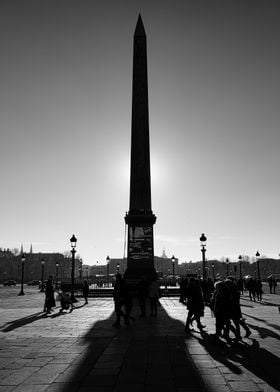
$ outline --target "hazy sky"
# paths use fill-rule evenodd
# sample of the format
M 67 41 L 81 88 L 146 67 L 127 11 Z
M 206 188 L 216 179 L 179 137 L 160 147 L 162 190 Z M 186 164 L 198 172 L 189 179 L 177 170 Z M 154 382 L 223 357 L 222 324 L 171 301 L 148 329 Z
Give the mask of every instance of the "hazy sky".
M 87 264 L 105 263 L 106 256 L 122 258 L 124 249 L 124 216 L 129 206 L 129 181 L 133 35 L 138 15 L 141 11 L 147 35 L 148 57 L 150 128 L 152 172 L 152 207 L 158 221 L 154 227 L 156 255 L 161 255 L 163 247 L 170 258 L 173 253 L 181 262 L 201 259 L 199 236 L 204 232 L 207 237 L 207 258 L 229 257 L 233 261 L 240 254 L 254 256 L 257 250 L 263 255 L 277 257 L 280 252 L 280 186 L 279 179 L 280 157 L 279 150 L 280 96 L 280 46 L 279 1 L 253 0 L 132 1 L 38 0 L 1 0 L 0 5 L 0 125 L 1 135 L 0 152 L 1 204 L 0 246 L 13 248 L 22 245 L 27 252 L 32 242 L 34 252 L 70 251 L 70 238 L 74 233 L 78 239 L 77 250 Z

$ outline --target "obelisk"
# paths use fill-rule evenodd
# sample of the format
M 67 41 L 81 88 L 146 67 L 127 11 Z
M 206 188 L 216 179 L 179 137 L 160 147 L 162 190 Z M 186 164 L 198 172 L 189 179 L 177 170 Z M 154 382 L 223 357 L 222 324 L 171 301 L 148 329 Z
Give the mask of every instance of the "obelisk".
M 131 141 L 130 193 L 130 200 L 129 211 L 125 217 L 125 221 L 128 226 L 127 235 L 127 269 L 125 273 L 125 277 L 132 282 L 137 282 L 142 275 L 149 279 L 156 275 L 154 267 L 154 249 L 153 226 L 156 220 L 151 208 L 151 187 L 150 164 L 149 123 L 148 98 L 147 57 L 146 35 L 141 15 L 139 15 L 134 35 L 133 62 L 132 108 Z

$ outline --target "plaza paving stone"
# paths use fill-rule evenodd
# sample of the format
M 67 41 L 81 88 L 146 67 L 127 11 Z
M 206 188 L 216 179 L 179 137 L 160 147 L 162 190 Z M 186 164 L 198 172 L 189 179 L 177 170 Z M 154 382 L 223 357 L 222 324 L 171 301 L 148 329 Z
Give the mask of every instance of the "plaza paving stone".
M 17 297 L 18 288 L 4 288 L 0 287 L 0 392 L 85 392 L 89 391 L 98 392 L 148 392 L 158 390 L 162 392 L 200 392 L 204 391 L 223 392 L 271 392 L 280 391 L 280 315 L 279 310 L 280 298 L 278 294 L 265 294 L 262 303 L 250 301 L 246 293 L 242 297 L 242 311 L 252 331 L 251 337 L 231 346 L 224 341 L 215 345 L 210 335 L 215 331 L 215 320 L 212 316 L 210 310 L 206 307 L 203 322 L 207 328 L 201 332 L 195 326 L 189 335 L 184 334 L 184 325 L 187 313 L 185 307 L 179 303 L 178 298 L 161 298 L 157 320 L 150 317 L 140 318 L 137 304 L 132 311 L 137 320 L 128 326 L 112 327 L 114 321 L 113 302 L 111 298 L 91 298 L 85 307 L 81 298 L 72 313 L 59 313 L 59 306 L 47 317 L 42 311 L 44 295 L 35 288 L 25 287 L 25 297 Z

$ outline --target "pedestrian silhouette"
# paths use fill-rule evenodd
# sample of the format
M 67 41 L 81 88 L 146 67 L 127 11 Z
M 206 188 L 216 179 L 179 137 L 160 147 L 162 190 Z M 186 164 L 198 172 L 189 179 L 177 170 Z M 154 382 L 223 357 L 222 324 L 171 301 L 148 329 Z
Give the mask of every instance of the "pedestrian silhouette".
M 53 276 L 51 275 L 50 274 L 46 284 L 45 291 L 45 297 L 44 310 L 47 314 L 51 313 L 52 309 L 52 307 L 55 307 L 56 305 L 54 295 L 53 280 Z
M 190 329 L 190 325 L 192 325 L 193 320 L 195 320 L 199 329 L 206 327 L 200 323 L 200 319 L 204 314 L 204 306 L 202 290 L 199 281 L 191 276 L 189 284 L 186 290 L 187 301 L 186 304 L 188 310 L 188 314 L 185 326 L 185 332 L 188 332 Z
M 121 274 L 117 274 L 116 277 L 116 281 L 114 287 L 113 296 L 115 308 L 116 317 L 116 321 L 111 325 L 115 327 L 120 325 L 121 317 L 123 317 L 125 321 L 125 324 L 129 324 L 129 321 L 126 314 L 123 310 L 122 307 L 127 303 L 128 289 L 126 284 L 123 278 L 122 278 Z
M 85 300 L 85 304 L 88 304 L 89 287 L 87 280 L 84 280 L 83 282 L 82 293 L 83 291 L 83 296 Z
M 150 310 L 151 310 L 150 314 L 153 318 L 153 315 L 156 319 L 157 315 L 157 308 L 159 296 L 159 285 L 156 277 L 153 277 L 148 287 L 148 294 L 150 302 Z

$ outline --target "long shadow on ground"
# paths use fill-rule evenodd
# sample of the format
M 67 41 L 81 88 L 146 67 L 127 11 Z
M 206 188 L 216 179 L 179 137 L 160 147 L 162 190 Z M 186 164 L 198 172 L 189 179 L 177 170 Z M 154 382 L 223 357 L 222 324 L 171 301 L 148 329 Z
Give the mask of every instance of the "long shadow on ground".
M 188 336 L 184 336 L 184 326 L 182 322 L 170 317 L 163 307 L 160 307 L 157 320 L 149 317 L 142 319 L 138 318 L 135 322 L 128 326 L 123 325 L 116 329 L 111 326 L 115 319 L 113 312 L 106 320 L 95 323 L 89 331 L 76 343 L 83 349 L 80 355 L 59 378 L 56 382 L 61 382 L 61 389 L 55 389 L 61 392 L 87 391 L 85 390 L 124 392 L 132 390 L 136 392 L 158 390 L 172 392 L 179 388 L 186 389 L 194 389 L 200 391 L 217 392 L 210 386 L 204 387 L 201 376 L 195 367 L 188 352 L 188 338 L 195 338 L 216 363 L 228 368 L 229 372 L 238 377 L 242 376 L 242 370 L 241 366 L 256 376 L 260 381 L 278 390 L 280 383 L 280 376 L 278 370 L 280 366 L 280 359 L 260 346 L 258 342 L 252 339 L 252 344 L 240 343 L 232 345 L 222 342 L 218 344 L 206 333 L 197 331 Z M 278 336 L 273 336 L 276 340 Z
M 253 304 L 257 304 L 261 306 L 267 306 L 278 307 L 279 309 L 279 305 L 276 303 L 270 302 L 265 300 L 259 301 L 258 300 L 254 301 L 249 299 L 250 298 L 242 297 L 242 301 L 245 301 Z M 243 302 L 242 306 L 248 307 L 252 307 L 254 306 L 250 306 L 246 305 Z
M 210 336 L 206 333 L 202 333 L 201 337 L 195 336 L 200 343 L 215 360 L 227 367 L 236 374 L 241 375 L 240 365 L 256 376 L 265 383 L 278 390 L 280 383 L 280 376 L 279 372 L 280 366 L 280 359 L 276 356 L 260 346 L 259 342 L 255 339 L 251 339 L 252 344 L 249 344 L 242 342 L 231 344 L 227 344 L 221 340 L 218 344 L 214 344 Z
M 19 328 L 23 326 L 34 322 L 45 317 L 46 317 L 46 313 L 43 312 L 39 312 L 28 316 L 8 322 L 2 326 L 0 328 L 1 331 L 4 332 L 9 332 L 15 329 Z
M 279 343 L 280 339 L 280 334 L 275 332 L 268 328 L 257 326 L 251 323 L 248 323 L 249 327 L 257 331 L 261 339 L 264 339 L 270 337 L 275 338 Z
M 244 315 L 248 317 L 257 321 L 259 321 L 268 325 L 268 326 L 280 331 L 280 326 L 276 324 L 270 323 L 267 321 L 257 317 L 247 314 L 243 312 L 243 316 Z M 253 328 L 256 327 L 251 324 L 250 324 Z M 280 338 L 280 336 L 277 337 Z M 270 330 L 269 332 L 271 332 Z
M 85 348 L 79 356 L 56 382 L 62 382 L 60 392 L 68 392 L 84 390 L 101 391 L 113 391 L 120 392 L 132 391 L 139 392 L 160 390 L 164 392 L 174 392 L 179 388 L 196 390 L 200 392 L 206 391 L 203 382 L 186 349 L 183 323 L 170 317 L 160 305 L 157 319 L 148 316 L 144 318 L 138 318 L 127 326 L 122 324 L 119 328 L 112 327 L 115 317 L 113 313 L 105 320 L 95 323 L 89 331 L 77 343 L 81 348 Z M 73 351 L 79 348 L 73 346 Z
M 1 326 L 0 327 L 0 331 L 5 332 L 9 332 L 15 329 L 17 329 L 37 321 L 43 318 L 49 317 L 52 318 L 56 318 L 60 316 L 66 315 L 68 312 L 57 312 L 48 316 L 45 312 L 37 312 L 37 313 L 27 316 L 8 322 Z M 79 306 L 75 306 L 75 310 L 76 310 L 83 307 L 85 305 L 84 304 Z

